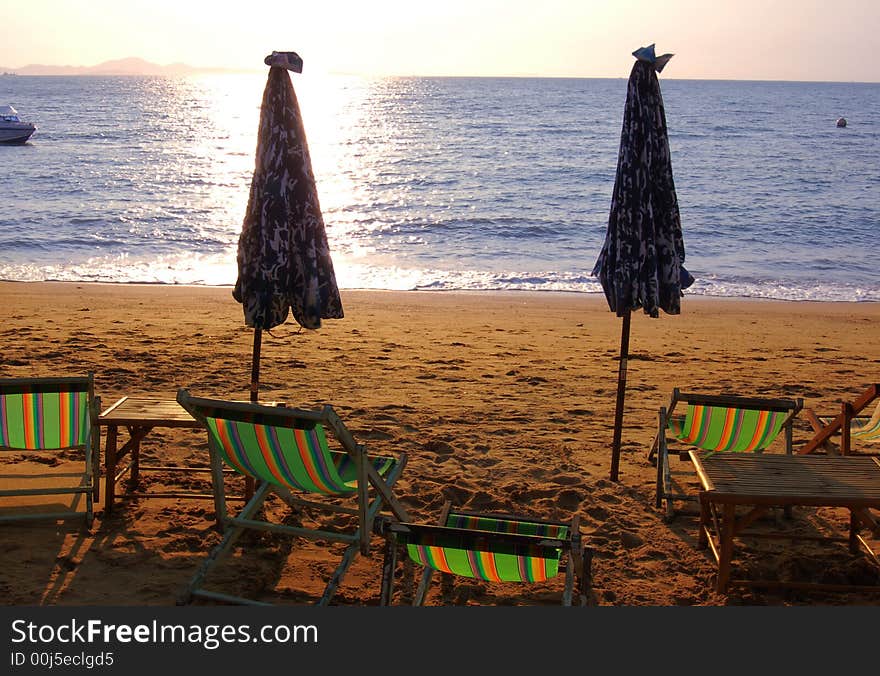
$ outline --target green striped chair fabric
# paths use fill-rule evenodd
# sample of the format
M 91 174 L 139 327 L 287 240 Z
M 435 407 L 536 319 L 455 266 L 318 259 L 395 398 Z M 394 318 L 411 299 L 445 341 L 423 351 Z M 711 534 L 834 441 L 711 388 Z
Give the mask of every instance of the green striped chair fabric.
M 660 410 L 658 433 L 649 454 L 649 460 L 653 460 L 655 452 L 657 470 L 655 496 L 655 504 L 660 509 L 666 502 L 666 517 L 670 519 L 675 515 L 674 502 L 679 501 L 696 501 L 696 496 L 689 492 L 686 484 L 675 481 L 670 461 L 669 441 L 698 449 L 707 455 L 725 452 L 763 452 L 785 432 L 785 453 L 792 453 L 791 440 L 792 419 L 803 407 L 802 399 L 772 399 L 723 394 L 683 393 L 675 387 L 669 406 Z M 679 403 L 685 406 L 684 413 L 675 415 L 674 411 Z M 679 448 L 672 452 L 684 460 L 686 456 Z
M 880 442 L 880 401 L 871 417 L 863 416 L 853 418 L 850 423 L 850 433 L 852 438 L 867 442 Z M 819 416 L 819 420 L 825 425 L 829 424 L 836 418 Z
M 539 544 L 539 540 L 568 538 L 570 529 L 567 525 L 542 523 L 533 521 L 450 513 L 443 529 L 412 529 L 409 533 L 399 536 L 410 558 L 417 563 L 445 573 L 495 582 L 537 582 L 551 579 L 558 574 L 562 548 Z M 492 539 L 497 534 L 524 535 L 515 542 Z M 524 541 L 531 537 L 535 542 Z
M 861 420 L 857 418 L 851 422 L 851 435 L 863 441 L 874 442 L 880 442 L 880 416 L 872 420 L 867 419 Z
M 357 490 L 357 469 L 355 460 L 347 453 L 329 449 L 323 424 L 312 421 L 303 421 L 301 426 L 287 427 L 260 421 L 260 419 L 244 420 L 214 417 L 209 414 L 206 418 L 208 429 L 225 463 L 242 474 L 280 486 L 321 494 L 350 494 Z M 376 456 L 369 459 L 380 476 L 385 476 L 397 462 L 394 458 Z
M 28 450 L 50 450 L 85 447 L 89 442 L 91 427 L 89 417 L 89 393 L 86 386 L 62 383 L 54 385 L 20 385 L 0 390 L 0 447 L 7 449 Z
M 2 513 L 0 522 L 46 519 L 66 519 L 72 517 L 85 517 L 87 528 L 92 526 L 94 500 L 98 499 L 98 451 L 99 435 L 97 421 L 100 399 L 94 395 L 93 377 L 91 373 L 83 377 L 0 378 L 0 450 L 27 454 L 71 450 L 83 455 L 73 464 L 84 463 L 77 472 L 48 470 L 40 472 L 17 475 L 15 483 L 0 490 L 0 497 L 43 496 L 72 496 L 71 503 L 56 511 L 46 510 Z M 80 495 L 84 502 L 84 510 L 79 507 Z
M 669 417 L 668 428 L 675 438 L 684 443 L 712 452 L 730 451 L 735 452 L 763 451 L 777 438 L 788 415 L 786 411 L 758 410 L 690 403 L 687 408 L 685 415 Z

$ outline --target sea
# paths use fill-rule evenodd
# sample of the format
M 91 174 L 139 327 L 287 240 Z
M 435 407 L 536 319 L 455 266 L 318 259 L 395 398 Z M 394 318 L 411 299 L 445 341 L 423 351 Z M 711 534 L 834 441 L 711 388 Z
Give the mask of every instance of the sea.
M 592 270 L 604 240 L 617 163 L 627 78 L 372 78 L 304 73 L 292 77 L 301 108 L 338 285 L 343 289 L 540 291 L 602 293 Z M 236 249 L 249 194 L 265 73 L 181 77 L 0 76 L 0 103 L 11 105 L 39 127 L 26 145 L 0 147 L 0 279 L 225 286 L 237 280 Z M 880 114 L 880 83 L 679 80 L 660 76 L 688 267 L 696 280 L 685 295 L 855 302 L 880 300 Z

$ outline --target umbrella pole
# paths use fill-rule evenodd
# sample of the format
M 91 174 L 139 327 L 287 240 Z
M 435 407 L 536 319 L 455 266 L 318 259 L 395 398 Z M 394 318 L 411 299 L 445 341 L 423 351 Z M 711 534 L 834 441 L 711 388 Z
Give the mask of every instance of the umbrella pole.
M 261 329 L 255 329 L 254 332 L 252 356 L 252 364 L 250 388 L 250 400 L 253 404 L 258 402 L 259 377 L 262 333 Z M 245 480 L 245 486 L 244 497 L 247 502 L 253 497 L 255 490 L 255 482 L 253 478 L 248 476 Z
M 252 364 L 250 387 L 250 401 L 255 404 L 258 400 L 259 378 L 260 365 L 261 343 L 261 329 L 255 329 L 253 341 Z
M 623 317 L 619 362 L 618 386 L 616 404 L 610 480 L 618 481 L 619 460 L 621 443 L 623 416 L 623 410 L 626 384 L 631 312 L 628 309 Z

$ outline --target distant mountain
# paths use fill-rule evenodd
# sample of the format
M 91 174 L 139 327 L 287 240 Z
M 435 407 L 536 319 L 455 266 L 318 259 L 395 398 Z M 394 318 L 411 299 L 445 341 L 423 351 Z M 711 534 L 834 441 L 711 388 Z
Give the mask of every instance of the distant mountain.
M 0 67 L 0 71 L 4 74 L 25 75 L 110 75 L 114 76 L 121 75 L 178 76 L 198 73 L 213 72 L 217 73 L 226 72 L 236 72 L 230 69 L 216 68 L 199 68 L 180 63 L 176 63 L 164 66 L 148 62 L 140 58 L 132 57 L 122 59 L 107 61 L 94 66 L 59 66 L 36 64 L 32 64 L 16 69 Z

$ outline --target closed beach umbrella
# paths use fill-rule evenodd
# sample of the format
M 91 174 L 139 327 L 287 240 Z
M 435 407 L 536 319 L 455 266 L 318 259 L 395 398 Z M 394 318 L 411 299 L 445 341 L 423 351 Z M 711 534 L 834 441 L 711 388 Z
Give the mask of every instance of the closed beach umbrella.
M 624 406 L 631 311 L 641 309 L 655 319 L 661 310 L 669 314 L 679 314 L 681 293 L 694 280 L 683 267 L 685 253 L 670 154 L 665 113 L 657 75 L 671 58 L 671 53 L 656 57 L 653 45 L 632 52 L 636 59 L 629 77 L 616 174 L 605 241 L 593 271 L 599 279 L 611 310 L 622 318 L 622 328 L 611 469 L 611 479 L 617 482 Z
M 247 208 L 237 250 L 238 276 L 232 296 L 242 304 L 246 325 L 254 328 L 251 388 L 251 401 L 258 399 L 261 333 L 285 322 L 289 314 L 304 328 L 318 329 L 323 319 L 344 317 L 336 281 L 299 105 L 288 71 L 302 72 L 302 59 L 293 52 L 274 52 L 264 60 L 270 68 L 262 102 L 254 170 Z

